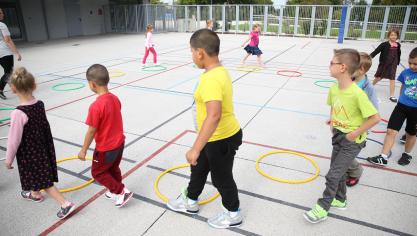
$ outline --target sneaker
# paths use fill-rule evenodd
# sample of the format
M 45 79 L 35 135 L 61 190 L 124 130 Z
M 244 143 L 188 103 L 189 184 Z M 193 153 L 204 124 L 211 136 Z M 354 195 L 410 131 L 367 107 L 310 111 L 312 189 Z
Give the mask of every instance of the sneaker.
M 347 203 L 346 199 L 344 202 L 339 201 L 335 197 L 331 203 L 331 207 L 341 210 L 346 210 L 347 208 Z
M 121 194 L 117 194 L 115 197 L 115 206 L 119 208 L 123 206 L 130 200 L 133 195 L 132 191 L 131 193 L 127 188 L 124 188 L 123 192 Z
M 382 166 L 386 166 L 388 162 L 386 159 L 385 159 L 380 155 L 373 157 L 369 157 L 368 156 L 367 161 L 373 164 L 379 165 Z
M 107 191 L 104 195 L 106 199 L 113 200 L 117 199 L 116 198 L 116 194 L 114 194 L 109 191 Z
M 4 94 L 4 92 L 2 91 L 0 91 L 0 98 L 4 100 L 8 99 L 7 98 Z
M 75 204 L 73 203 L 69 203 L 65 208 L 61 207 L 62 208 L 58 211 L 57 216 L 59 219 L 63 219 L 70 215 L 75 209 Z
M 311 223 L 317 223 L 323 221 L 327 219 L 328 212 L 321 207 L 321 206 L 317 204 L 309 211 L 304 213 L 304 218 Z
M 43 198 L 42 196 L 37 198 L 32 195 L 31 191 L 21 191 L 21 196 L 25 199 L 31 201 L 33 201 L 39 203 L 43 201 L 44 200 L 44 196 Z
M 404 166 L 409 164 L 412 158 L 412 156 L 405 153 L 402 153 L 402 155 L 400 159 L 398 160 L 398 164 Z
M 243 220 L 243 217 L 239 209 L 235 214 L 234 218 L 231 216 L 233 213 L 225 209 L 224 210 L 224 211 L 216 216 L 212 218 L 208 219 L 207 223 L 212 227 L 220 229 L 224 229 L 232 227 L 238 227 L 242 224 Z
M 346 181 L 346 185 L 350 187 L 352 187 L 358 184 L 359 180 L 359 178 L 349 177 L 348 177 Z
M 405 144 L 406 140 L 406 135 L 404 134 L 400 139 L 400 143 Z
M 392 102 L 397 103 L 398 101 L 398 99 L 396 97 L 392 96 L 388 98 L 390 99 L 389 100 Z
M 166 204 L 168 208 L 174 211 L 178 212 L 182 212 L 188 214 L 197 214 L 199 211 L 199 206 L 197 201 L 194 201 L 194 203 L 190 204 L 189 199 L 187 196 L 187 190 L 185 189 L 183 189 L 180 197 L 176 199 L 169 199 L 167 203 Z

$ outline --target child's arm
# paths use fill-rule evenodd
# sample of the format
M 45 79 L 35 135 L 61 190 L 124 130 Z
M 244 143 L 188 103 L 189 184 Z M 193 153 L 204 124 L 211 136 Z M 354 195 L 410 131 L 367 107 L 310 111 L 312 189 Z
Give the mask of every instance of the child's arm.
M 383 44 L 385 43 L 381 43 L 371 54 L 370 52 L 370 56 L 373 58 L 382 51 L 383 47 Z
M 87 151 L 89 148 L 94 138 L 96 132 L 96 128 L 89 126 L 88 130 L 85 137 L 83 146 L 80 152 L 79 151 L 78 157 L 80 160 L 85 161 L 85 158 Z
M 378 112 L 375 114 L 369 117 L 368 118 L 359 128 L 351 132 L 346 135 L 346 139 L 347 139 L 353 142 L 354 141 L 355 141 L 358 136 L 366 132 L 371 128 L 380 122 L 381 118 Z
M 151 40 L 151 34 L 149 31 L 146 36 L 146 43 L 145 43 L 147 48 L 152 47 Z
M 27 115 L 21 111 L 20 110 L 16 110 L 11 113 L 11 117 L 10 128 L 8 135 L 7 147 L 5 164 L 7 169 L 13 169 L 12 164 L 13 162 L 22 139 L 24 125 L 27 123 L 28 119 Z
M 252 36 L 250 35 L 247 40 L 245 40 L 243 44 L 240 46 L 243 47 L 251 40 Z
M 192 147 L 186 154 L 186 158 L 188 162 L 192 165 L 197 165 L 197 160 L 199 156 L 201 151 L 207 143 L 208 141 L 215 131 L 221 118 L 222 109 L 220 101 L 210 101 L 206 103 L 207 116 L 203 123 L 200 131 Z

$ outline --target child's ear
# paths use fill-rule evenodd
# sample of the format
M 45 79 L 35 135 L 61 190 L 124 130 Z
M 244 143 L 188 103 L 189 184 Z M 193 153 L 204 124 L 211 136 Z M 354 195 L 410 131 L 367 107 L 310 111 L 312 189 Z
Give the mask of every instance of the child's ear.
M 12 84 L 10 84 L 10 87 L 13 93 L 16 93 L 17 92 L 16 87 Z

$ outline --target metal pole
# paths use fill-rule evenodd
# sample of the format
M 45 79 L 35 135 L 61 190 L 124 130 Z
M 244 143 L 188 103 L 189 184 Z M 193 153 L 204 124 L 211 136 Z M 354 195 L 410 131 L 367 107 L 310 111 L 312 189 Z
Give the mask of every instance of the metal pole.
M 200 23 L 201 19 L 200 14 L 200 5 L 197 5 L 197 28 L 200 29 Z
M 222 33 L 226 32 L 225 31 L 225 26 L 226 22 L 225 17 L 225 6 L 223 3 L 222 8 Z
M 364 39 L 366 38 L 367 29 L 369 18 L 370 10 L 370 6 L 366 6 L 365 18 L 363 24 L 362 33 L 361 38 Z
M 281 35 L 282 33 L 283 16 L 283 12 L 284 8 L 283 6 L 280 6 L 280 10 L 279 23 L 278 35 Z
M 380 40 L 384 40 L 385 36 L 386 28 L 387 30 L 387 25 L 390 9 L 389 5 L 387 8 L 386 6 L 385 12 L 383 24 L 381 31 L 380 38 Z
M 240 15 L 239 10 L 239 5 L 236 5 L 236 24 L 235 33 L 236 35 L 239 29 L 239 13 Z
M 350 6 L 348 6 L 347 11 L 347 13 L 345 23 L 344 33 L 343 38 L 349 37 L 348 36 L 349 31 L 348 33 L 349 28 L 350 16 L 352 7 Z
M 296 6 L 296 9 L 294 23 L 294 35 L 297 35 L 298 31 L 298 24 L 299 10 L 299 6 Z
M 405 38 L 405 34 L 407 30 L 409 20 L 411 11 L 411 7 L 409 6 L 408 5 L 406 12 L 405 18 L 403 24 L 403 26 L 401 32 L 400 41 L 403 41 Z
M 316 6 L 313 6 L 312 8 L 312 12 L 310 26 L 310 37 L 312 37 L 314 33 L 315 18 L 316 10 Z
M 327 23 L 326 34 L 326 38 L 329 38 L 330 36 L 332 24 L 332 23 L 333 7 L 331 6 L 330 5 L 329 12 Z
M 265 5 L 264 8 L 264 26 L 263 24 L 264 29 L 263 32 L 266 33 L 268 32 L 267 27 L 268 29 L 268 5 Z
M 249 31 L 253 30 L 252 29 L 253 23 L 253 5 L 250 5 L 250 26 Z

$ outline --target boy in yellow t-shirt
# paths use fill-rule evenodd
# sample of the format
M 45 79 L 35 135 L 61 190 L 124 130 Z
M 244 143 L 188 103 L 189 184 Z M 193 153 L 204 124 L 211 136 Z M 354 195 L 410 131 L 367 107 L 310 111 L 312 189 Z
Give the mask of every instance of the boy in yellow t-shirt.
M 228 72 L 220 63 L 218 57 L 220 46 L 220 41 L 217 34 L 207 29 L 202 29 L 195 32 L 191 37 L 190 42 L 193 61 L 200 68 L 205 69 L 205 72 L 200 76 L 198 85 L 194 95 L 196 106 L 196 116 L 198 135 L 192 147 L 186 154 L 186 159 L 191 165 L 191 176 L 188 188 L 183 190 L 180 198 L 176 199 L 170 199 L 167 203 L 167 207 L 174 211 L 190 214 L 197 214 L 199 210 L 199 206 L 197 200 L 203 189 L 210 171 L 213 184 L 222 196 L 222 203 L 225 210 L 220 214 L 208 220 L 209 225 L 216 228 L 226 228 L 240 226 L 243 218 L 239 209 L 239 202 L 237 186 L 234 180 L 232 171 L 235 154 L 242 142 L 242 132 L 239 123 L 234 114 L 233 103 L 232 99 L 233 95 L 232 81 Z
M 318 200 L 316 205 L 309 211 L 304 213 L 304 217 L 311 223 L 316 223 L 325 220 L 331 207 L 339 209 L 346 209 L 347 204 L 346 197 L 346 181 L 348 168 L 364 146 L 368 130 L 380 121 L 380 117 L 376 109 L 369 100 L 365 92 L 352 81 L 352 75 L 358 70 L 360 62 L 360 55 L 355 49 L 339 49 L 334 51 L 334 56 L 330 64 L 330 74 L 337 79 L 338 84 L 331 87 L 328 96 L 327 103 L 331 108 L 330 119 L 328 123 L 331 127 L 333 135 L 332 140 L 333 149 L 331 159 L 330 168 L 326 176 L 326 187 L 323 193 L 323 197 Z

